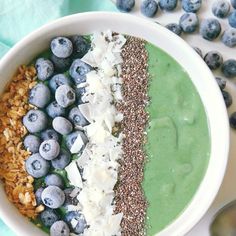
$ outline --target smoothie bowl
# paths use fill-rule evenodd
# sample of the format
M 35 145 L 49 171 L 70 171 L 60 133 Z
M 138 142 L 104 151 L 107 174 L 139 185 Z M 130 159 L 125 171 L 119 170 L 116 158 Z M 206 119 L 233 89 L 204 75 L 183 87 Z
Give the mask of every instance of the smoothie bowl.
M 2 180 L 0 212 L 1 218 L 19 235 L 46 235 L 57 236 L 80 235 L 128 235 L 184 235 L 197 223 L 209 207 L 217 193 L 224 175 L 227 159 L 229 141 L 228 118 L 222 97 L 213 76 L 199 56 L 182 40 L 161 26 L 128 15 L 109 13 L 84 13 L 60 19 L 41 28 L 28 36 L 14 47 L 0 62 L 1 93 L 0 106 L 1 137 L 0 176 Z

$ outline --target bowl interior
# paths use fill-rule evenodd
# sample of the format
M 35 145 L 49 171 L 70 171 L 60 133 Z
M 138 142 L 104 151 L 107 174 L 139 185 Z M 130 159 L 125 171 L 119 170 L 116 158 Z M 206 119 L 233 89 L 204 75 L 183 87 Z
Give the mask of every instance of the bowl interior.
M 211 140 L 211 154 L 208 167 L 206 173 L 202 182 L 190 204 L 186 208 L 177 219 L 158 234 L 159 236 L 170 235 L 183 235 L 189 231 L 200 219 L 209 207 L 217 193 L 223 178 L 226 167 L 229 142 L 229 137 L 228 118 L 225 106 L 219 89 L 213 78 L 212 74 L 197 53 L 180 38 L 158 24 L 126 14 L 100 12 L 78 14 L 63 18 L 49 24 L 32 33 L 17 44 L 10 50 L 0 62 L 0 75 L 1 81 L 0 88 L 0 92 L 2 92 L 6 84 L 13 75 L 19 65 L 28 63 L 38 54 L 47 48 L 52 37 L 61 35 L 84 34 L 88 34 L 98 30 L 105 30 L 110 29 L 117 32 L 142 38 L 152 43 L 166 52 L 174 58 L 187 72 L 190 76 L 201 97 L 207 115 Z M 19 235 L 32 235 L 39 236 L 46 235 L 40 230 L 20 215 L 13 205 L 9 203 L 2 187 L 0 187 L 0 196 L 1 202 L 0 211 L 0 215 L 5 222 Z

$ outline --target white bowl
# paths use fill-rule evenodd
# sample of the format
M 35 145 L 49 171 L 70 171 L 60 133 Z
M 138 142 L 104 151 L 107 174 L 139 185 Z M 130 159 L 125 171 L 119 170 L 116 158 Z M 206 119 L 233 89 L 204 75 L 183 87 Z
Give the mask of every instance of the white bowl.
M 225 171 L 228 157 L 229 139 L 229 133 L 228 118 L 224 102 L 220 91 L 210 71 L 203 61 L 192 48 L 185 43 L 182 39 L 161 26 L 144 19 L 139 18 L 126 14 L 101 12 L 78 14 L 59 19 L 42 27 L 34 32 L 30 34 L 14 46 L 0 61 L 0 75 L 1 81 L 0 88 L 0 92 L 3 90 L 6 84 L 11 78 L 19 65 L 28 63 L 41 52 L 47 48 L 52 37 L 61 35 L 84 34 L 88 34 L 98 30 L 103 30 L 110 29 L 117 32 L 142 38 L 161 48 L 175 59 L 187 72 L 190 76 L 200 95 L 208 118 L 209 129 L 211 140 L 211 153 L 208 167 L 205 175 L 198 189 L 191 202 L 181 214 L 169 225 L 158 234 L 158 236 L 183 236 L 197 223 L 207 210 L 213 201 L 220 187 Z M 46 234 L 36 227 L 25 218 L 20 215 L 17 210 L 7 199 L 2 186 L 0 188 L 0 217 L 20 236 L 29 236 L 27 235 L 41 236 Z

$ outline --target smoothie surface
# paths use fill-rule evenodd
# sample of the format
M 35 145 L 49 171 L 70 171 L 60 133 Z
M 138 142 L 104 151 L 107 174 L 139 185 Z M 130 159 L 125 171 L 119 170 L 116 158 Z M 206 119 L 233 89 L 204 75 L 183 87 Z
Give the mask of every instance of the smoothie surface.
M 150 120 L 149 125 L 147 128 L 147 141 L 145 148 L 148 158 L 145 168 L 143 186 L 146 197 L 149 204 L 147 211 L 147 235 L 150 236 L 154 235 L 173 221 L 187 206 L 196 192 L 204 176 L 210 156 L 210 141 L 206 114 L 202 103 L 200 97 L 189 76 L 183 69 L 174 59 L 164 52 L 150 43 L 146 43 L 146 48 L 149 55 L 148 61 L 150 78 L 149 95 L 151 100 L 148 109 Z

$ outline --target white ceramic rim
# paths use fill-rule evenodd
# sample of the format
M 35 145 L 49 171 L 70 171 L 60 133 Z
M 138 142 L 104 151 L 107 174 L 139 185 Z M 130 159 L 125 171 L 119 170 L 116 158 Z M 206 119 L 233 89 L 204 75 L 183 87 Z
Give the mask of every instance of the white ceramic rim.
M 181 236 L 185 234 L 200 220 L 212 203 L 219 189 L 223 179 L 226 168 L 228 158 L 229 140 L 229 128 L 227 111 L 220 91 L 214 79 L 213 75 L 203 61 L 191 47 L 182 39 L 163 27 L 150 21 L 126 14 L 120 13 L 98 12 L 91 12 L 87 13 L 81 13 L 61 18 L 46 25 L 31 33 L 15 45 L 0 61 L 0 78 L 10 78 L 13 74 L 18 65 L 29 62 L 29 58 L 32 58 L 45 47 L 45 40 L 49 42 L 50 38 L 56 35 L 62 34 L 79 33 L 85 34 L 94 32 L 96 27 L 93 24 L 99 25 L 99 30 L 111 29 L 111 30 L 143 38 L 161 48 L 178 61 L 189 74 L 201 97 L 207 114 L 211 139 L 211 156 L 207 170 L 202 182 L 190 204 L 186 208 L 175 220 L 157 235 L 160 236 Z M 19 235 L 46 235 L 34 227 L 30 227 L 28 221 L 21 217 L 6 198 L 1 200 L 0 213 L 0 217 Z M 37 42 L 37 47 L 42 49 L 37 52 L 32 45 L 32 42 Z M 79 25 L 78 30 L 71 29 L 73 24 Z M 24 53 L 27 54 L 27 61 L 21 60 L 20 55 L 24 58 Z M 3 197 L 3 188 L 0 188 L 0 193 Z M 14 216 L 11 211 L 15 211 Z

